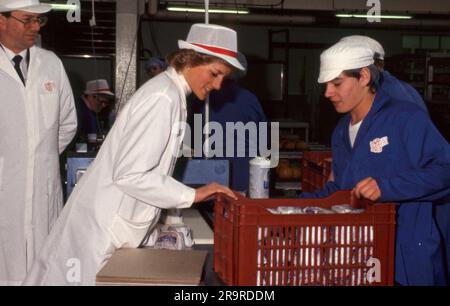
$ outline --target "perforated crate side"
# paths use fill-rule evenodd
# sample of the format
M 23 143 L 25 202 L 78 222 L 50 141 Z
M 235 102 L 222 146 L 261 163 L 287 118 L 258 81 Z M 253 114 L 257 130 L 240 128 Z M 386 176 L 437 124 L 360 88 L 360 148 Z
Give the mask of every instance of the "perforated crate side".
M 215 237 L 215 270 L 226 284 L 233 285 L 369 285 L 366 281 L 357 280 L 357 277 L 366 279 L 364 273 L 370 268 L 359 262 L 355 262 L 353 258 L 362 252 L 370 252 L 381 261 L 381 281 L 370 285 L 392 285 L 393 281 L 395 214 L 395 207 L 391 204 L 386 204 L 368 207 L 366 213 L 351 215 L 272 215 L 265 210 L 269 207 L 286 206 L 324 205 L 326 207 L 336 204 L 350 203 L 358 205 L 350 196 L 350 192 L 339 192 L 329 198 L 312 200 L 284 199 L 252 200 L 241 197 L 238 201 L 218 201 L 216 208 L 228 210 L 228 214 L 225 219 L 232 220 L 233 226 L 226 228 L 220 226 L 223 215 L 216 214 Z M 226 248 L 219 232 L 224 230 L 233 231 L 233 241 L 228 241 Z M 337 235 L 342 241 L 327 241 Z M 341 263 L 332 262 L 337 259 L 345 261 Z M 373 241 L 366 240 L 373 234 Z M 361 238 L 364 229 L 366 238 Z M 360 238 L 356 238 L 355 233 L 359 233 Z M 305 258 L 310 261 L 305 263 Z

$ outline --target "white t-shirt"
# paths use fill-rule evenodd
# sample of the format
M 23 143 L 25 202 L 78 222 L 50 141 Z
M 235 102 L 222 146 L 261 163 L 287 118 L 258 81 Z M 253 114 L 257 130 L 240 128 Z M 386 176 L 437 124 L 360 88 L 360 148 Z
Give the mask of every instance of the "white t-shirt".
M 362 119 L 361 121 L 353 125 L 350 122 L 349 127 L 349 135 L 350 139 L 351 147 L 353 147 L 358 131 L 362 123 Z

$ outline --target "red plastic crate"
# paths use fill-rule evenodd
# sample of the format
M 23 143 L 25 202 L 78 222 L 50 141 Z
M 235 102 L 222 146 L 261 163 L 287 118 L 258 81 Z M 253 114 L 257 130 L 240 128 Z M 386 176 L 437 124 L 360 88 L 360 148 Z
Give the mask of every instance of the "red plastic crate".
M 302 168 L 302 191 L 307 192 L 312 192 L 317 189 L 323 188 L 328 179 L 331 172 L 332 166 L 331 159 L 332 155 L 332 151 L 306 151 L 303 153 Z
M 321 199 L 249 199 L 237 194 L 239 200 L 233 200 L 220 196 L 216 199 L 215 210 L 214 239 L 214 270 L 227 285 L 263 286 L 282 285 L 298 286 L 303 285 L 393 285 L 394 266 L 395 204 L 380 204 L 372 205 L 368 202 L 354 198 L 350 191 L 339 191 L 329 197 Z M 279 215 L 270 213 L 266 208 L 275 208 L 279 206 L 293 206 L 297 207 L 316 206 L 327 208 L 337 204 L 349 204 L 355 207 L 365 207 L 365 212 L 358 214 L 335 214 L 305 215 L 301 214 Z M 380 276 L 379 281 L 371 282 L 366 275 Z M 372 275 L 370 268 L 380 267 L 378 274 Z

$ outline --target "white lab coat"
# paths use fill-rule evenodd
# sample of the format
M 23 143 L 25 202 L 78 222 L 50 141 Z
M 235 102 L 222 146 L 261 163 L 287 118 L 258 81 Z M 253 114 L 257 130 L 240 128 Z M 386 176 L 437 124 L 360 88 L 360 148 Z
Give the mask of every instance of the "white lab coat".
M 63 204 L 60 174 L 59 155 L 71 141 L 76 132 L 77 120 L 72 91 L 62 64 L 55 54 L 37 47 L 31 47 L 30 52 L 30 60 L 25 88 L 4 50 L 0 49 L 0 198 L 0 285 L 8 285 L 21 284 L 32 264 L 34 256 L 38 253 L 58 216 Z
M 95 159 L 73 191 L 42 251 L 36 260 L 24 284 L 29 285 L 94 285 L 96 274 L 116 248 L 137 248 L 148 230 L 157 224 L 161 208 L 186 208 L 192 205 L 195 195 L 195 190 L 177 181 L 171 177 L 184 134 L 184 123 L 186 119 L 186 96 L 191 91 L 184 78 L 176 73 L 172 67 L 168 70 L 147 82 L 136 92 L 120 113 Z

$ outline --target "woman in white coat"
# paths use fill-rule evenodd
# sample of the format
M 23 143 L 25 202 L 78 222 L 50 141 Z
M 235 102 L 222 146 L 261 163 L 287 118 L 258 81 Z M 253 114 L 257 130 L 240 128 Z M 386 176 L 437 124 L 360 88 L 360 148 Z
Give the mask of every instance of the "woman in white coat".
M 24 284 L 29 285 L 94 285 L 96 273 L 117 248 L 135 248 L 139 246 L 149 229 L 155 226 L 159 219 L 161 209 L 190 207 L 194 202 L 201 202 L 219 193 L 235 198 L 231 190 L 215 183 L 201 187 L 196 190 L 182 184 L 171 177 L 184 135 L 184 123 L 186 119 L 186 96 L 192 92 L 203 101 L 211 90 L 220 88 L 222 80 L 234 69 L 244 69 L 237 60 L 237 41 L 236 32 L 223 26 L 196 24 L 191 27 L 187 41 L 179 41 L 180 49 L 168 57 L 170 67 L 165 72 L 150 80 L 139 89 L 122 110 L 95 159 L 72 193 L 40 255 L 36 260 Z

